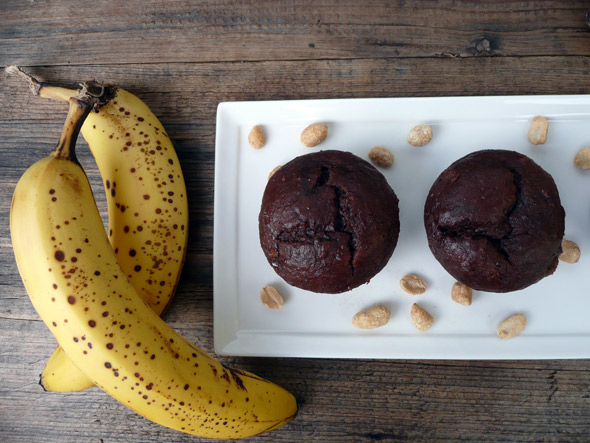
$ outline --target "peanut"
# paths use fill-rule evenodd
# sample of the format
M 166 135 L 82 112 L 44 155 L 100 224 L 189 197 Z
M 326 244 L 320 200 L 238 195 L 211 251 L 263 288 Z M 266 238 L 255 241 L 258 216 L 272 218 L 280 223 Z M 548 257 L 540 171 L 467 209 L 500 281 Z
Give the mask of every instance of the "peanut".
M 420 277 L 414 274 L 408 274 L 403 277 L 400 281 L 400 285 L 403 290 L 408 293 L 412 295 L 418 295 L 423 293 L 427 290 L 427 285 L 425 281 Z
M 305 128 L 302 132 L 300 137 L 301 143 L 307 147 L 313 147 L 319 144 L 325 140 L 328 132 L 328 128 L 326 124 L 320 123 L 314 123 Z
M 271 309 L 281 309 L 284 303 L 284 300 L 282 296 L 273 286 L 268 286 L 263 288 L 260 292 L 260 299 L 264 305 Z
M 251 130 L 248 137 L 248 141 L 251 146 L 256 149 L 260 149 L 264 146 L 266 141 L 266 137 L 265 133 L 263 129 L 260 125 L 255 125 Z
M 548 121 L 546 117 L 541 116 L 537 116 L 533 118 L 530 126 L 528 134 L 528 138 L 531 143 L 536 145 L 543 144 L 546 142 L 548 130 Z
M 497 335 L 502 339 L 508 339 L 513 338 L 517 336 L 525 329 L 526 325 L 526 317 L 522 314 L 514 314 L 501 322 L 497 328 Z
M 359 312 L 355 314 L 352 320 L 352 323 L 354 327 L 362 329 L 374 329 L 386 325 L 389 321 L 391 315 L 390 311 L 386 306 L 379 304 Z
M 574 165 L 579 168 L 585 170 L 586 170 L 590 169 L 590 147 L 586 147 L 579 150 L 574 159 Z
M 421 307 L 418 304 L 414 303 L 411 308 L 410 315 L 412 321 L 417 330 L 421 331 L 425 331 L 431 327 L 434 323 L 434 319 L 431 314 Z
M 432 139 L 433 133 L 431 126 L 427 125 L 418 125 L 411 129 L 408 135 L 407 139 L 408 143 L 414 146 L 419 147 L 423 146 L 429 143 Z
M 280 170 L 281 165 L 279 165 L 277 166 L 271 170 L 271 171 L 268 176 L 268 179 L 270 179 L 279 168 Z
M 472 302 L 472 289 L 469 287 L 457 281 L 453 286 L 452 291 L 452 300 L 457 303 L 466 306 L 470 306 Z
M 377 166 L 384 167 L 390 167 L 394 162 L 394 155 L 389 150 L 384 147 L 380 146 L 375 146 L 370 150 L 368 155 L 370 160 Z
M 578 246 L 575 242 L 568 240 L 564 239 L 562 242 L 562 252 L 560 256 L 559 255 L 559 260 L 568 263 L 577 263 L 579 259 L 581 254 L 580 250 Z

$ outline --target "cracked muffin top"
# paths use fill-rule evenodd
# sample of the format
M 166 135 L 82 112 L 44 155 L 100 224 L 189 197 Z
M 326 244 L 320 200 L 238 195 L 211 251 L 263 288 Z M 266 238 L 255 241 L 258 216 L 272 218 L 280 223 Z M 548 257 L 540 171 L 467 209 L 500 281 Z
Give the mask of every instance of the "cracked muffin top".
M 386 265 L 397 243 L 399 232 L 399 220 L 398 199 L 383 175 L 368 162 L 348 152 L 336 151 L 323 151 L 297 157 L 280 168 L 271 177 L 264 192 L 259 219 L 260 242 L 267 259 L 277 274 L 292 286 L 318 293 L 339 293 L 347 291 L 366 283 Z
M 460 282 L 474 289 L 492 292 L 507 292 L 522 289 L 553 273 L 557 266 L 564 230 L 565 212 L 561 205 L 557 188 L 551 176 L 528 157 L 514 151 L 498 150 L 481 150 L 468 155 L 458 160 L 441 173 L 430 190 L 425 205 L 424 220 L 429 246 L 434 256 L 449 273 Z

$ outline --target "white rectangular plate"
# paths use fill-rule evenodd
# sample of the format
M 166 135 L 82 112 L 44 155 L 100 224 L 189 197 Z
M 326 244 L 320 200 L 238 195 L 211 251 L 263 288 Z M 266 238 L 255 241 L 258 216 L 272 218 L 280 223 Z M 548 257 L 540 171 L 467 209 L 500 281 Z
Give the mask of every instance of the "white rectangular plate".
M 580 148 L 590 145 L 590 96 L 514 96 L 504 97 L 395 98 L 221 103 L 218 108 L 216 138 L 214 239 L 214 343 L 218 355 L 346 358 L 445 359 L 529 359 L 590 357 L 590 296 L 589 292 L 590 246 L 590 171 L 577 170 L 572 161 Z M 433 257 L 428 248 L 423 223 L 423 207 L 428 192 L 436 177 L 452 162 L 473 151 L 486 148 L 516 150 L 530 157 L 554 177 L 566 212 L 566 237 L 578 243 L 583 255 L 577 264 L 560 263 L 555 274 L 524 290 L 506 294 L 475 292 L 472 305 L 466 308 L 451 301 L 452 278 Z M 367 284 L 346 293 L 334 295 L 312 293 L 289 286 L 270 267 L 259 245 L 258 214 L 268 175 L 273 168 L 303 154 L 328 149 L 348 150 L 364 159 L 374 145 L 382 145 L 394 152 L 395 164 L 389 169 L 380 168 L 399 198 L 401 228 L 399 242 L 387 266 Z M 379 302 L 389 307 L 392 314 L 388 325 L 371 331 L 355 329 L 350 322 L 356 312 Z M 503 319 L 514 313 L 525 313 L 528 325 L 521 335 L 508 341 L 497 338 L 496 327 Z M 300 133 L 309 123 L 326 122 L 329 128 L 327 140 L 313 149 L 300 145 Z M 547 143 L 536 147 L 528 142 L 527 134 L 532 117 L 544 114 L 550 121 Z M 430 144 L 420 148 L 412 147 L 405 141 L 412 126 L 430 123 L 435 134 Z M 434 326 L 426 332 L 417 332 L 408 314 L 415 301 L 434 315 Z M 429 283 L 426 293 L 415 297 L 402 291 L 398 282 L 406 273 L 420 274 Z M 260 302 L 259 291 L 268 284 L 276 287 L 286 300 L 282 310 L 270 310 Z M 263 126 L 268 140 L 263 148 L 255 151 L 247 142 L 249 131 L 256 123 Z

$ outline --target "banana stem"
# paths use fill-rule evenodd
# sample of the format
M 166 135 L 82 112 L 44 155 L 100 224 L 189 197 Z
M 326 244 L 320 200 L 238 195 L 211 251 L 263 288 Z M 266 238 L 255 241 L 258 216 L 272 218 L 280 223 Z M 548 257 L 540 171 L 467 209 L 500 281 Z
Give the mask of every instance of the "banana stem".
M 53 99 L 51 100 L 66 102 L 72 97 L 77 96 L 77 91 L 70 89 L 56 86 L 52 86 L 45 84 L 41 83 L 39 86 L 38 95 L 43 98 Z
M 89 101 L 93 106 L 94 109 L 98 109 L 104 106 L 116 96 L 118 88 L 112 85 L 106 85 L 92 80 L 80 84 L 81 88 L 77 90 L 52 85 L 40 81 L 17 66 L 12 65 L 5 68 L 6 72 L 11 75 L 16 75 L 24 79 L 27 83 L 33 95 L 57 101 L 68 102 L 71 97 L 76 97 L 85 101 Z
M 76 162 L 75 149 L 76 142 L 81 128 L 86 118 L 92 109 L 92 105 L 88 102 L 74 97 L 69 98 L 70 105 L 68 113 L 57 147 L 52 151 L 50 155 L 56 158 L 74 161 Z
M 77 95 L 78 91 L 62 87 L 54 86 L 41 82 L 31 75 L 25 72 L 17 66 L 8 66 L 5 70 L 8 74 L 17 75 L 25 80 L 33 94 L 33 95 L 58 101 L 68 102 L 70 98 Z

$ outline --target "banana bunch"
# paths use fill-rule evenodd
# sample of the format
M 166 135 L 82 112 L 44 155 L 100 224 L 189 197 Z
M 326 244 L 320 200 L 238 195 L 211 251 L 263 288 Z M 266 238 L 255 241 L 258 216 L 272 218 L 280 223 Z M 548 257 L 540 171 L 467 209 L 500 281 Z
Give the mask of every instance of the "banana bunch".
M 117 256 L 119 264 L 131 283 L 149 306 L 160 315 L 166 310 L 174 294 L 184 261 L 188 230 L 188 208 L 185 183 L 175 150 L 161 123 L 145 103 L 129 91 L 88 81 L 84 86 L 82 94 L 88 94 L 96 103 L 96 112 L 91 113 L 80 129 L 94 157 L 103 180 L 108 210 L 109 240 Z M 83 390 L 95 386 L 68 358 L 59 346 L 49 360 L 41 375 L 40 384 L 48 391 L 67 392 Z M 39 96 L 65 102 L 78 95 L 78 91 L 41 83 L 15 66 L 8 70 L 24 77 L 35 94 Z
M 58 146 L 50 155 L 31 166 L 19 180 L 14 193 L 10 217 L 10 228 L 17 265 L 30 299 L 44 322 L 53 333 L 68 359 L 91 381 L 123 404 L 154 422 L 190 434 L 212 438 L 240 438 L 275 429 L 291 420 L 297 412 L 296 401 L 291 394 L 274 384 L 249 373 L 228 368 L 189 342 L 169 327 L 144 301 L 132 280 L 133 273 L 122 269 L 120 263 L 122 246 L 115 252 L 104 229 L 87 177 L 73 154 L 78 133 L 90 111 L 90 103 L 71 97 L 70 108 Z M 176 204 L 160 197 L 154 218 L 167 220 Z M 125 213 L 131 201 L 116 200 L 115 207 Z M 116 199 L 124 181 L 119 181 L 116 186 L 110 185 Z M 178 231 L 172 230 L 169 236 L 151 241 L 167 242 Z M 153 305 L 164 296 L 156 290 Z M 149 162 L 142 167 L 155 166 Z M 128 227 L 135 230 L 139 224 Z

